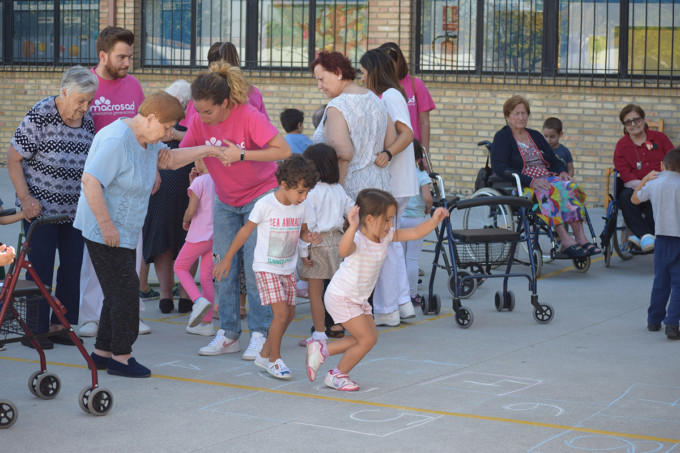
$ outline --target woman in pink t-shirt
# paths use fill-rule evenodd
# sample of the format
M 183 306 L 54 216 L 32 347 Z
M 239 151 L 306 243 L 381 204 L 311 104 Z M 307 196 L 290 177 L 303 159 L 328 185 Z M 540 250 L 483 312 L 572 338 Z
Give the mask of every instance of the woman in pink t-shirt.
M 199 75 L 192 84 L 192 97 L 197 114 L 192 118 L 187 132 L 179 147 L 191 146 L 195 143 L 220 143 L 229 148 L 227 152 L 229 165 L 225 166 L 216 159 L 209 158 L 204 161 L 214 181 L 217 198 L 215 202 L 213 222 L 213 251 L 219 260 L 223 257 L 239 229 L 245 224 L 256 201 L 278 186 L 275 174 L 277 167 L 275 161 L 285 159 L 291 155 L 290 147 L 275 127 L 258 111 L 248 103 L 248 84 L 239 68 L 224 62 L 215 62 L 210 66 L 210 71 Z M 198 352 L 202 355 L 215 355 L 240 351 L 239 338 L 241 331 L 239 300 L 239 260 L 237 256 L 232 263 L 229 274 L 218 283 L 218 299 L 221 328 L 212 342 Z M 244 360 L 253 360 L 264 342 L 272 316 L 271 308 L 261 305 L 252 267 L 256 236 L 254 232 L 245 244 L 243 254 L 250 311 L 248 323 L 251 334 L 250 345 L 243 355 Z
M 433 100 L 423 81 L 418 78 L 409 76 L 408 65 L 401 50 L 397 44 L 393 42 L 386 42 L 380 46 L 391 58 L 394 62 L 398 77 L 403 88 L 407 96 L 407 103 L 409 110 L 414 137 L 418 139 L 426 150 L 430 148 L 430 126 L 429 113 L 436 108 Z

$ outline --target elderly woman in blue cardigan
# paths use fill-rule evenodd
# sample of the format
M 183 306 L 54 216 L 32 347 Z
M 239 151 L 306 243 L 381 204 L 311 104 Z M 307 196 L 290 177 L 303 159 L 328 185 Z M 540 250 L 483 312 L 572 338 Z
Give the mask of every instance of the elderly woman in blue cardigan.
M 515 94 L 504 103 L 503 110 L 507 125 L 497 132 L 494 138 L 491 151 L 491 163 L 493 173 L 510 181 L 515 182 L 512 173 L 518 173 L 525 191 L 536 198 L 539 209 L 538 216 L 558 234 L 562 252 L 569 257 L 579 257 L 593 255 L 602 251 L 589 241 L 585 234 L 583 224 L 583 206 L 585 195 L 572 180 L 565 166 L 556 156 L 540 132 L 526 127 L 530 113 L 529 102 L 521 96 Z M 574 236 L 570 236 L 565 227 L 565 222 L 571 226 Z

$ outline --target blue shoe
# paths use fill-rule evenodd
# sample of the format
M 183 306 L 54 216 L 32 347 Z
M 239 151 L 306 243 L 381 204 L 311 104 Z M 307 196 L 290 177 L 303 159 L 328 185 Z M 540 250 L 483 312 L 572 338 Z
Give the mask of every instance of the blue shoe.
M 128 359 L 127 365 L 110 358 L 107 364 L 107 370 L 108 374 L 126 377 L 139 378 L 146 378 L 151 376 L 151 371 L 147 368 L 140 364 L 132 357 Z
M 655 236 L 650 234 L 645 234 L 642 238 L 640 242 L 641 249 L 645 252 L 650 252 L 654 250 L 654 248 Z
M 636 236 L 635 235 L 631 235 L 628 239 L 627 242 L 634 248 L 639 250 L 640 248 L 641 250 L 641 243 L 640 239 Z
M 94 363 L 96 369 L 99 370 L 106 370 L 108 365 L 109 359 L 108 357 L 103 357 L 93 352 L 89 355 Z M 88 367 L 89 369 L 89 364 Z
M 143 301 L 147 301 L 157 299 L 160 297 L 160 294 L 152 288 L 150 286 L 147 291 L 143 291 L 139 290 L 139 298 Z

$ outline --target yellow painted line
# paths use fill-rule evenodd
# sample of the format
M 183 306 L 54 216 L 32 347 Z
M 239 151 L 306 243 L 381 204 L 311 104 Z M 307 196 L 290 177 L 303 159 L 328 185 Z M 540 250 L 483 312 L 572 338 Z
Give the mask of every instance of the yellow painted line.
M 680 443 L 680 439 L 666 438 L 644 435 L 586 428 L 581 427 L 531 421 L 447 411 L 435 409 L 408 406 L 336 397 L 283 390 L 219 382 L 197 379 L 153 374 L 152 378 L 172 381 L 205 385 L 285 396 L 296 397 L 372 407 L 384 408 L 412 412 L 474 420 L 487 421 L 534 427 L 553 429 L 564 431 L 571 431 L 610 436 L 636 439 L 676 444 Z M 36 361 L 4 357 L 0 357 L 1 360 L 10 360 L 29 363 L 40 363 Z M 81 368 L 86 366 L 47 362 L 51 365 Z

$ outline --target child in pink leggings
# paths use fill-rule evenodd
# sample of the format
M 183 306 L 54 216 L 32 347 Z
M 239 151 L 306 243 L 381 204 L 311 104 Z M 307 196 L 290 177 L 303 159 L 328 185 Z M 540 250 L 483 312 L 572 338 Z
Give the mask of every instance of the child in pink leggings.
M 214 289 L 212 275 L 214 264 L 212 257 L 213 235 L 213 210 L 215 191 L 214 183 L 202 160 L 196 162 L 196 169 L 201 176 L 195 176 L 195 171 L 189 176 L 194 178 L 188 189 L 189 203 L 183 219 L 183 227 L 187 232 L 186 240 L 175 261 L 174 271 L 193 303 L 193 307 L 186 330 L 188 333 L 207 336 L 214 336 L 215 332 L 212 323 L 212 318 L 214 295 Z M 203 295 L 199 290 L 189 269 L 199 257 L 201 258 L 200 273 L 200 279 Z

